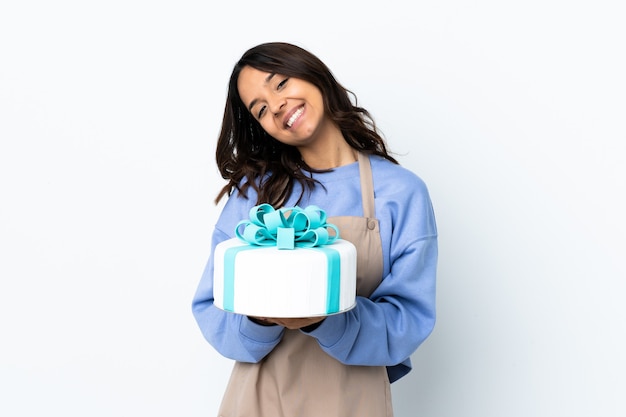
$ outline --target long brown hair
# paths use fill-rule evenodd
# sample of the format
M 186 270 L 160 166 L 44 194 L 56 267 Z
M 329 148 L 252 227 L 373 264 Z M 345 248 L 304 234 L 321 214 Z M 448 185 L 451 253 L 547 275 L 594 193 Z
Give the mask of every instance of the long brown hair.
M 388 152 L 385 143 L 368 111 L 356 105 L 356 96 L 337 82 L 330 70 L 321 60 L 306 50 L 288 43 L 277 42 L 261 44 L 246 51 L 234 67 L 230 78 L 224 114 L 216 150 L 216 161 L 222 177 L 228 181 L 218 194 L 216 202 L 236 189 L 245 197 L 250 186 L 257 192 L 257 204 L 268 203 L 277 207 L 283 204 L 292 192 L 296 180 L 302 185 L 302 191 L 315 186 L 315 181 L 304 172 L 317 172 L 304 163 L 297 148 L 283 144 L 266 133 L 244 105 L 238 91 L 237 82 L 242 68 L 249 66 L 261 71 L 275 73 L 308 81 L 320 89 L 323 97 L 325 114 L 339 127 L 345 139 L 351 147 L 366 153 L 379 155 L 393 162 L 398 163 Z M 349 97 L 354 97 L 354 105 Z

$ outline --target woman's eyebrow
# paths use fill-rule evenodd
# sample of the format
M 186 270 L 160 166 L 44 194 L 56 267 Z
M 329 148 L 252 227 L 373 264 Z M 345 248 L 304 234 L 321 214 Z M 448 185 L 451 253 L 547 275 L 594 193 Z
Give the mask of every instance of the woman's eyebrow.
M 277 74 L 275 73 L 270 73 L 265 79 L 264 83 L 267 84 L 271 81 L 271 79 Z M 248 109 L 251 113 L 252 109 L 257 102 L 258 101 L 257 99 L 253 99 L 250 104 L 249 103 Z

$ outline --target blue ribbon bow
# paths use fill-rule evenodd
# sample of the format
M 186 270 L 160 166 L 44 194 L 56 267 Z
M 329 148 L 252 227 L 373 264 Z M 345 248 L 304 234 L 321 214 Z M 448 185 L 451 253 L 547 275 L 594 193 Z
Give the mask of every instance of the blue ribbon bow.
M 239 239 L 252 245 L 265 246 L 275 246 L 279 249 L 293 249 L 297 247 L 312 247 L 330 244 L 339 238 L 339 230 L 334 224 L 326 223 L 326 213 L 317 206 L 311 205 L 303 209 L 297 206 L 289 208 L 283 208 L 276 210 L 269 204 L 265 203 L 252 208 L 249 213 L 250 220 L 243 220 L 238 223 L 235 229 L 235 234 Z M 331 235 L 328 229 L 332 229 L 335 233 Z M 243 226 L 243 232 L 239 231 Z

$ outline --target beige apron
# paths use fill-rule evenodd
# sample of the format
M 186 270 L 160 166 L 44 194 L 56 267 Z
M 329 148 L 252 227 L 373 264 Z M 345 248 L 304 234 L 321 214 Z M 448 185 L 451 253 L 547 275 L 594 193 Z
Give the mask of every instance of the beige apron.
M 385 366 L 362 366 L 344 365 L 324 352 L 315 339 L 297 330 L 286 330 L 281 341 L 270 354 L 258 363 L 236 362 L 219 411 L 219 417 L 387 417 L 393 416 L 389 381 Z M 357 295 L 368 297 L 379 284 L 382 278 L 382 249 L 378 222 L 375 217 L 373 185 L 369 157 L 359 153 L 359 164 L 364 217 L 341 216 L 329 218 L 329 222 L 339 227 L 342 238 L 351 241 L 357 248 Z

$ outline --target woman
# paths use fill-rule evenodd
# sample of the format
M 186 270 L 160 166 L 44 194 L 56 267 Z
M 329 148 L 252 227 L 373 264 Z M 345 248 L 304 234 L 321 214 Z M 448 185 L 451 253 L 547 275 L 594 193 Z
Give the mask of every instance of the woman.
M 222 311 L 213 305 L 213 260 L 210 256 L 193 301 L 193 313 L 205 337 L 219 353 L 236 361 L 220 410 L 219 416 L 273 417 L 318 416 L 393 416 L 389 384 L 411 371 L 410 356 L 432 331 L 435 319 L 435 280 L 437 256 L 437 233 L 433 211 L 426 186 L 416 175 L 400 166 L 390 154 L 369 113 L 351 101 L 349 92 L 337 82 L 325 64 L 306 50 L 287 43 L 266 43 L 247 50 L 234 68 L 230 80 L 223 122 L 217 145 L 216 159 L 222 176 L 228 181 L 215 201 L 227 195 L 228 199 L 213 232 L 212 249 L 220 242 L 233 237 L 236 224 L 247 217 L 250 208 L 261 203 L 285 207 L 315 205 L 326 211 L 330 222 L 339 227 L 341 237 L 357 245 L 357 304 L 347 312 L 326 317 L 288 319 L 249 317 Z

